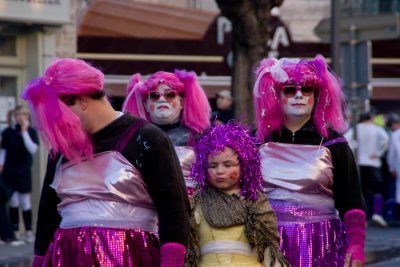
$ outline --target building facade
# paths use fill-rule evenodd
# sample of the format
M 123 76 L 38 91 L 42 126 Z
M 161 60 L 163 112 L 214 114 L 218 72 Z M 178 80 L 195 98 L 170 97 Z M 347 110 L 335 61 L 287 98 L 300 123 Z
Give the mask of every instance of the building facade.
M 25 101 L 20 98 L 20 94 L 29 80 L 42 74 L 47 65 L 56 57 L 76 57 L 76 17 L 83 1 L 75 0 L 0 0 L 0 129 L 3 130 L 7 125 L 7 113 L 17 105 L 26 105 Z M 47 150 L 42 143 L 34 158 L 33 175 L 33 189 L 32 200 L 34 212 L 36 211 L 47 160 Z
M 7 111 L 19 104 L 24 104 L 19 96 L 25 85 L 31 78 L 41 75 L 51 60 L 57 57 L 77 57 L 88 61 L 106 73 L 106 89 L 108 94 L 112 96 L 115 107 L 119 109 L 126 94 L 126 83 L 133 73 L 139 72 L 145 76 L 159 70 L 172 71 L 176 68 L 195 70 L 211 102 L 218 91 L 230 88 L 232 55 L 230 50 L 231 32 L 230 22 L 220 15 L 215 0 L 0 0 L 0 129 L 5 128 L 7 121 Z M 330 16 L 330 0 L 285 0 L 280 9 L 273 11 L 273 28 L 268 45 L 272 57 L 313 57 L 317 54 L 322 54 L 330 61 L 330 43 L 323 43 L 313 31 L 321 20 Z M 372 51 L 371 102 L 381 112 L 395 111 L 400 112 L 400 62 L 399 37 L 392 40 L 379 40 L 372 42 Z M 342 2 L 344 15 L 375 14 L 400 10 L 400 0 L 359 0 Z M 37 202 L 44 173 L 47 151 L 42 145 L 40 151 L 35 160 L 34 173 L 34 206 Z

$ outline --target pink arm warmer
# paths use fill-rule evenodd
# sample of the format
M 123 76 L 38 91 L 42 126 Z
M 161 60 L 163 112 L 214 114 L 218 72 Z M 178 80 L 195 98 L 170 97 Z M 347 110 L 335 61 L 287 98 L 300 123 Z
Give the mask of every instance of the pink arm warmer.
M 44 257 L 35 255 L 34 256 L 32 263 L 32 267 L 42 267 L 44 261 Z
M 346 230 L 348 242 L 349 245 L 347 251 L 348 254 L 351 254 L 351 263 L 355 260 L 359 260 L 364 264 L 365 262 L 364 247 L 366 227 L 366 216 L 364 211 L 357 209 L 352 209 L 347 212 L 344 216 L 344 225 Z
M 161 246 L 161 267 L 182 267 L 184 264 L 185 254 L 186 248 L 182 244 L 176 243 L 166 243 Z

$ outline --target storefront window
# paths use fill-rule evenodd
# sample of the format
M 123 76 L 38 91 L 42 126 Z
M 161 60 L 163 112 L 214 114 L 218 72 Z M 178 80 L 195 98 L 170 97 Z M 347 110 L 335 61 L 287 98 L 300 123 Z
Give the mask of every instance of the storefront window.
M 400 0 L 387 0 L 383 1 L 380 1 L 380 12 L 383 13 L 390 13 L 399 12 L 400 10 Z
M 363 15 L 372 15 L 389 13 L 400 12 L 400 0 L 341 0 L 342 16 Z
M 8 112 L 13 109 L 14 109 L 16 104 L 17 82 L 17 78 L 13 76 L 1 76 L 0 74 L 0 131 L 1 131 L 7 127 L 10 122 L 9 119 Z
M 0 36 L 0 56 L 16 56 L 17 54 L 17 44 L 16 37 L 14 36 Z

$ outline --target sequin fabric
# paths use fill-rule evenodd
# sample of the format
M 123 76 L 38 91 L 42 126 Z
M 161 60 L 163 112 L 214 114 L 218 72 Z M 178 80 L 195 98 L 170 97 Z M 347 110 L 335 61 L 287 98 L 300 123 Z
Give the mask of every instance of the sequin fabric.
M 343 266 L 347 245 L 346 237 L 343 225 L 339 218 L 337 217 L 331 219 L 313 223 L 303 223 L 278 225 L 278 229 L 280 236 L 280 247 L 282 252 L 293 267 L 336 267 Z M 298 211 L 297 207 L 293 207 L 293 212 Z M 308 214 L 303 209 L 305 218 Z M 286 209 L 290 209 L 290 207 L 286 207 Z
M 156 235 L 152 233 L 139 230 L 110 228 L 88 227 L 80 227 L 82 228 L 58 229 L 50 246 L 45 257 L 43 266 L 50 267 L 132 267 L 153 267 L 160 266 L 159 241 Z

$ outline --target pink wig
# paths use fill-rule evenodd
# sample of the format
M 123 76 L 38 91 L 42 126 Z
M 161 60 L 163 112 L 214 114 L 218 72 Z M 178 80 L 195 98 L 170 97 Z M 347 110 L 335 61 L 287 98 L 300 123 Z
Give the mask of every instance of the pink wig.
M 316 100 L 313 112 L 313 120 L 316 127 L 321 136 L 328 137 L 328 127 L 341 133 L 346 129 L 346 125 L 343 112 L 344 104 L 344 97 L 339 79 L 329 70 L 325 60 L 322 55 L 317 55 L 314 59 L 310 60 L 300 59 L 293 59 L 283 58 L 279 60 L 271 58 L 262 60 L 256 72 L 256 80 L 254 88 L 254 99 L 258 130 L 257 131 L 257 137 L 262 140 L 269 136 L 271 132 L 279 129 L 285 121 L 285 115 L 280 100 L 281 87 L 287 84 L 312 85 L 316 91 Z
M 24 89 L 22 96 L 30 104 L 35 121 L 35 125 L 41 133 L 46 144 L 51 148 L 51 152 L 53 156 L 57 153 L 62 153 L 67 159 L 79 161 L 83 157 L 91 157 L 93 153 L 93 147 L 86 133 L 83 129 L 79 118 L 65 103 L 60 100 L 61 97 L 81 96 L 90 95 L 102 90 L 104 82 L 104 76 L 102 72 L 81 60 L 64 58 L 54 60 L 46 69 L 42 77 L 31 80 Z
M 123 105 L 123 110 L 147 120 L 151 121 L 150 116 L 145 108 L 145 103 L 150 92 L 155 91 L 160 84 L 165 84 L 177 91 L 183 99 L 183 112 L 181 120 L 183 124 L 196 133 L 201 133 L 210 126 L 210 115 L 211 109 L 206 95 L 203 89 L 198 83 L 196 74 L 193 72 L 189 72 L 181 70 L 175 70 L 174 73 L 160 71 L 155 73 L 142 83 L 140 74 L 134 74 L 130 80 L 127 89 L 128 95 Z

